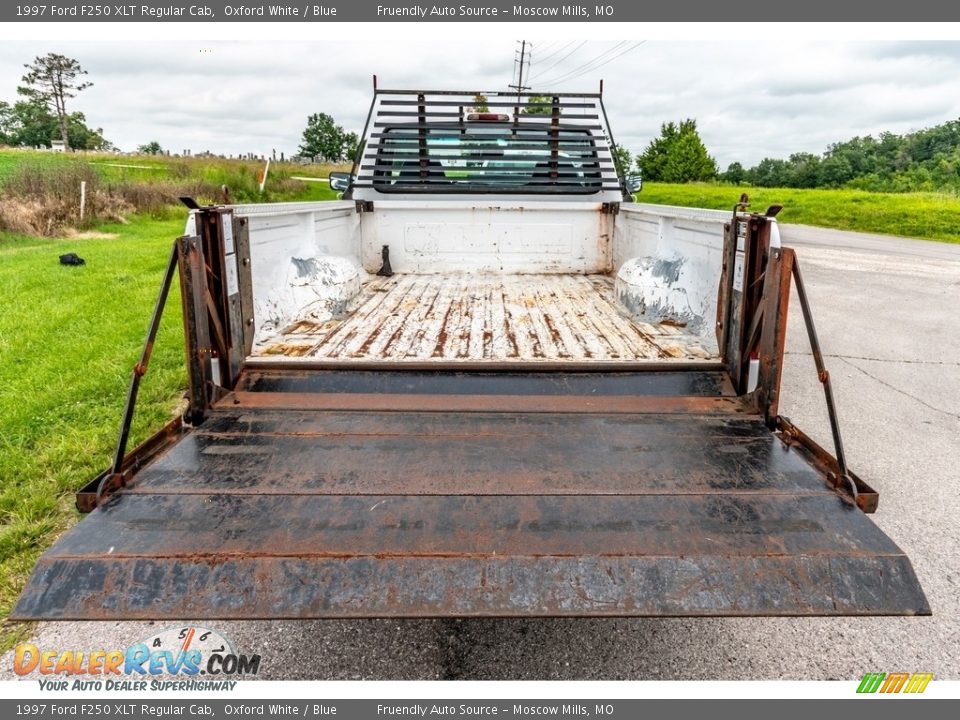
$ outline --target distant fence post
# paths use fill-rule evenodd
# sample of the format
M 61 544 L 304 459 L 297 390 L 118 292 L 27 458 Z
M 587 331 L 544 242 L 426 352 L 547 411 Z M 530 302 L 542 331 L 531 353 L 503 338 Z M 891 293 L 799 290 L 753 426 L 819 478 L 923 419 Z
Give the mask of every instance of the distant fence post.
M 266 166 L 262 172 L 262 176 L 259 185 L 259 190 L 261 193 L 264 191 L 265 183 L 266 183 L 270 165 L 270 158 L 267 158 L 266 162 Z

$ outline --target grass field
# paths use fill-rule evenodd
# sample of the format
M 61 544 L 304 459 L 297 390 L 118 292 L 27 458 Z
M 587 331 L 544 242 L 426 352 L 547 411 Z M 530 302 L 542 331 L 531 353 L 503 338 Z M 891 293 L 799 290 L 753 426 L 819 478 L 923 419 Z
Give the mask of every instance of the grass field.
M 78 516 L 73 507 L 73 493 L 108 465 L 115 442 L 131 369 L 137 360 L 173 239 L 182 232 L 184 214 L 173 220 L 134 218 L 129 224 L 98 227 L 99 232 L 117 234 L 113 238 L 56 240 L 0 234 L 0 479 L 0 616 L 6 618 L 38 555 Z M 172 290 L 147 376 L 143 380 L 130 447 L 161 427 L 172 415 L 186 385 L 177 288 Z M 87 261 L 82 267 L 60 266 L 58 254 L 74 250 Z M 0 651 L 14 642 L 16 629 L 10 626 L 0 638 Z
M 331 170 L 350 169 L 343 165 L 303 165 L 286 162 L 271 163 L 264 192 L 259 192 L 257 175 L 265 165 L 260 161 L 197 157 L 183 158 L 160 156 L 127 156 L 108 154 L 86 153 L 81 154 L 44 152 L 6 148 L 0 150 L 0 188 L 25 165 L 46 169 L 84 165 L 92 167 L 105 184 L 136 184 L 197 185 L 219 190 L 224 184 L 228 187 L 234 200 L 241 202 L 333 199 L 334 195 L 325 182 L 306 182 L 294 180 L 294 176 L 303 177 L 326 178 Z
M 741 192 L 748 192 L 752 209 L 761 212 L 775 202 L 785 207 L 779 217 L 781 222 L 820 226 L 839 229 L 937 240 L 955 243 L 960 242 L 960 198 L 952 195 L 929 193 L 886 194 L 854 190 L 805 190 L 785 188 L 752 188 L 707 184 L 675 185 L 649 182 L 636 197 L 638 202 L 731 210 Z

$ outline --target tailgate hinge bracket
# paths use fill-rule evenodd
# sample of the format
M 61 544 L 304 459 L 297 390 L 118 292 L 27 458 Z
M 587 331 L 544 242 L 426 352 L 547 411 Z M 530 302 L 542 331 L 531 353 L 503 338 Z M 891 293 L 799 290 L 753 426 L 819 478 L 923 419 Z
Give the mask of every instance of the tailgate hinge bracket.
M 620 202 L 603 202 L 601 209 L 602 214 L 618 215 L 620 210 Z
M 373 201 L 367 200 L 356 200 L 355 203 L 356 211 L 357 213 L 372 212 L 374 211 L 374 205 Z

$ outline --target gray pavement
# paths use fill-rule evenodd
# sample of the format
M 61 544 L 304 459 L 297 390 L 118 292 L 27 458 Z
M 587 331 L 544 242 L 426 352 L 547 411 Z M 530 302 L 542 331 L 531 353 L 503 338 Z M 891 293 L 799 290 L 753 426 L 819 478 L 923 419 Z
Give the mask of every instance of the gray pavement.
M 852 468 L 881 492 L 880 509 L 872 519 L 911 556 L 934 613 L 930 618 L 769 619 L 493 620 L 249 622 L 208 622 L 233 640 L 237 650 L 262 654 L 261 678 L 278 679 L 854 679 L 869 671 L 929 671 L 939 678 L 960 679 L 960 331 L 960 246 L 820 230 L 794 232 L 794 225 L 784 239 L 796 246 L 834 383 L 847 452 Z M 831 440 L 822 398 L 797 308 L 791 312 L 782 412 L 828 448 Z M 42 623 L 33 630 L 39 644 L 50 648 L 125 647 L 168 623 Z M 0 678 L 11 679 L 12 657 L 0 658 Z

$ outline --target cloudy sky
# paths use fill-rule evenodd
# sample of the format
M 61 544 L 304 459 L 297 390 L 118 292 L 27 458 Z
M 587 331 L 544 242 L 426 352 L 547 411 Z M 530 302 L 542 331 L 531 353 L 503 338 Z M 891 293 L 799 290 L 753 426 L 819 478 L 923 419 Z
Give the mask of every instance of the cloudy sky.
M 617 141 L 637 153 L 657 134 L 661 122 L 695 117 L 708 148 L 723 167 L 736 160 L 751 166 L 764 156 L 785 157 L 796 151 L 822 152 L 830 142 L 888 130 L 900 133 L 960 118 L 960 42 L 808 42 L 780 40 L 740 48 L 728 42 L 637 41 L 576 41 L 533 38 L 534 59 L 530 77 L 535 90 L 595 91 L 601 78 L 605 79 L 605 101 Z M 0 42 L 0 100 L 14 101 L 23 63 L 52 50 L 79 59 L 95 84 L 73 101 L 69 109 L 84 111 L 91 125 L 103 128 L 107 138 L 126 151 L 153 139 L 175 152 L 185 149 L 221 152 L 295 153 L 308 113 L 327 112 L 347 129 L 361 130 L 370 99 L 371 75 L 378 74 L 382 86 L 504 90 L 513 77 L 514 38 L 472 43 L 459 38 L 416 43 L 409 38 L 401 45 L 348 42 L 221 42 L 204 44 L 167 42 Z

